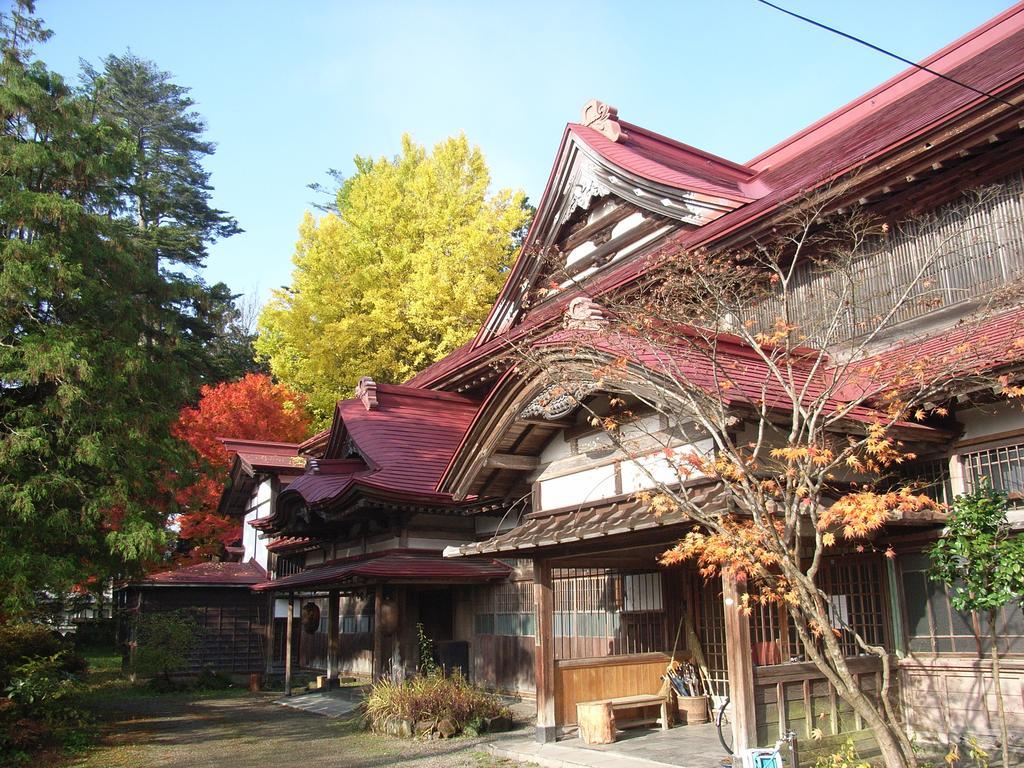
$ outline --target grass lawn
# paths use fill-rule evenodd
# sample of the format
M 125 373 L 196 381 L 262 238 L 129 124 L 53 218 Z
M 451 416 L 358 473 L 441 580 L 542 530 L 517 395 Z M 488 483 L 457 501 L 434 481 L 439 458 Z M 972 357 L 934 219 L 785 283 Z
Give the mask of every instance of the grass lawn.
M 275 703 L 281 693 L 252 694 L 240 688 L 222 691 L 157 694 L 140 685 L 132 684 L 120 669 L 120 658 L 95 655 L 81 695 L 82 706 L 98 717 L 94 745 L 67 759 L 53 761 L 50 765 L 74 768 L 249 768 L 265 764 L 274 768 L 342 767 L 407 766 L 411 768 L 494 768 L 514 765 L 481 752 L 481 739 L 421 741 L 374 735 L 361 729 L 357 718 L 331 719 L 282 707 Z

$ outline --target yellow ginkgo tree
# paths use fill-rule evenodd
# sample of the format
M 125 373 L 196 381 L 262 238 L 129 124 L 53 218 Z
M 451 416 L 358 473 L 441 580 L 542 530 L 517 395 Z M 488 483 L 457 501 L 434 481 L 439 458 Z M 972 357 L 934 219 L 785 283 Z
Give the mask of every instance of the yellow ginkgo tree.
M 430 153 L 405 135 L 400 154 L 392 158 L 355 158 L 356 173 L 342 182 L 333 207 L 319 218 L 308 212 L 300 226 L 291 285 L 276 291 L 260 317 L 257 352 L 268 361 L 275 377 L 308 397 L 311 408 L 320 423 L 330 419 L 337 398 L 347 396 L 360 377 L 368 375 L 386 382 L 399 383 L 469 340 L 479 327 L 498 292 L 532 212 L 522 192 L 502 190 L 492 193 L 490 175 L 482 152 L 461 134 L 438 143 Z

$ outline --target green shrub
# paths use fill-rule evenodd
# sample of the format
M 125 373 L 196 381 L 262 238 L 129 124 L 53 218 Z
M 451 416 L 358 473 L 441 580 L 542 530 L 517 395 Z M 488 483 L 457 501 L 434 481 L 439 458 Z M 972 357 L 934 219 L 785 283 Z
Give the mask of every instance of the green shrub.
M 440 670 L 435 658 L 435 648 L 433 640 L 427 636 L 422 623 L 416 623 L 417 635 L 417 642 L 419 657 L 419 662 L 417 670 L 421 675 L 429 676 L 438 673 Z
M 74 652 L 70 643 L 47 626 L 26 622 L 0 622 L 0 690 L 6 688 L 11 682 L 13 670 L 31 659 L 41 657 L 46 658 L 59 655 L 58 668 L 62 673 L 75 674 L 85 671 L 87 663 L 84 657 Z
M 401 683 L 397 683 L 384 679 L 374 684 L 365 702 L 366 716 L 372 729 L 383 732 L 388 721 L 395 719 L 436 723 L 446 719 L 451 721 L 459 732 L 472 722 L 477 730 L 484 720 L 501 716 L 511 717 L 510 710 L 494 695 L 474 687 L 460 674 L 456 673 L 447 678 L 436 674 L 419 676 Z
M 230 677 L 222 673 L 216 671 L 209 667 L 204 667 L 195 680 L 194 687 L 198 690 L 207 691 L 226 690 L 235 687 Z
M 168 681 L 171 674 L 183 670 L 188 664 L 189 654 L 198 642 L 200 627 L 193 617 L 184 611 L 164 611 L 166 612 L 144 613 L 138 617 L 136 626 L 137 638 L 137 649 L 133 672 L 146 677 L 161 677 Z
M 73 679 L 65 669 L 64 651 L 48 656 L 29 659 L 16 666 L 8 666 L 9 681 L 0 700 L 0 753 L 5 765 L 23 759 L 38 749 L 66 744 L 80 732 L 87 718 L 71 703 L 70 696 L 77 688 Z

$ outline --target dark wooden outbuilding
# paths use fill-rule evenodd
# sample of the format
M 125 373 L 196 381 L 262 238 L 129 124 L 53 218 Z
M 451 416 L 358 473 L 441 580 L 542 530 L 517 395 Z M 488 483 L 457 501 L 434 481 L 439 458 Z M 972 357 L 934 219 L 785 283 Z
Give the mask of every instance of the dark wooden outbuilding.
M 152 574 L 143 580 L 128 584 L 118 590 L 117 597 L 122 619 L 121 636 L 125 643 L 125 654 L 130 653 L 134 635 L 133 628 L 137 617 L 147 613 L 167 611 L 182 611 L 194 617 L 201 628 L 199 640 L 190 656 L 188 667 L 181 672 L 197 673 L 206 668 L 222 673 L 241 674 L 264 671 L 265 651 L 264 647 L 268 608 L 266 598 L 251 591 L 251 586 L 266 580 L 266 572 L 252 561 L 244 563 L 232 562 L 202 563 L 176 570 Z

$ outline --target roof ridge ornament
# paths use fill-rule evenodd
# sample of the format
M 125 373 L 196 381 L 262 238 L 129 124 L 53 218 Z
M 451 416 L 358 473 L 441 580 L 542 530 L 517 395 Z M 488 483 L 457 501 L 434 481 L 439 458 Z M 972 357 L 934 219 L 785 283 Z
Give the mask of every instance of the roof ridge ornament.
M 563 315 L 563 327 L 568 330 L 598 331 L 608 326 L 609 320 L 605 315 L 603 307 L 592 298 L 585 295 L 574 298 L 569 304 Z
M 592 99 L 583 106 L 581 113 L 581 124 L 600 133 L 613 142 L 628 138 L 628 134 L 623 131 L 618 121 L 618 109 L 597 99 Z
M 377 394 L 377 385 L 373 379 L 368 376 L 363 376 L 359 381 L 355 389 L 355 396 L 361 400 L 367 411 L 375 410 L 379 405 Z
M 583 380 L 554 383 L 547 386 L 520 412 L 519 419 L 526 419 L 540 417 L 547 420 L 555 420 L 563 418 L 573 413 L 580 404 L 591 394 L 598 389 L 597 383 L 589 380 Z

